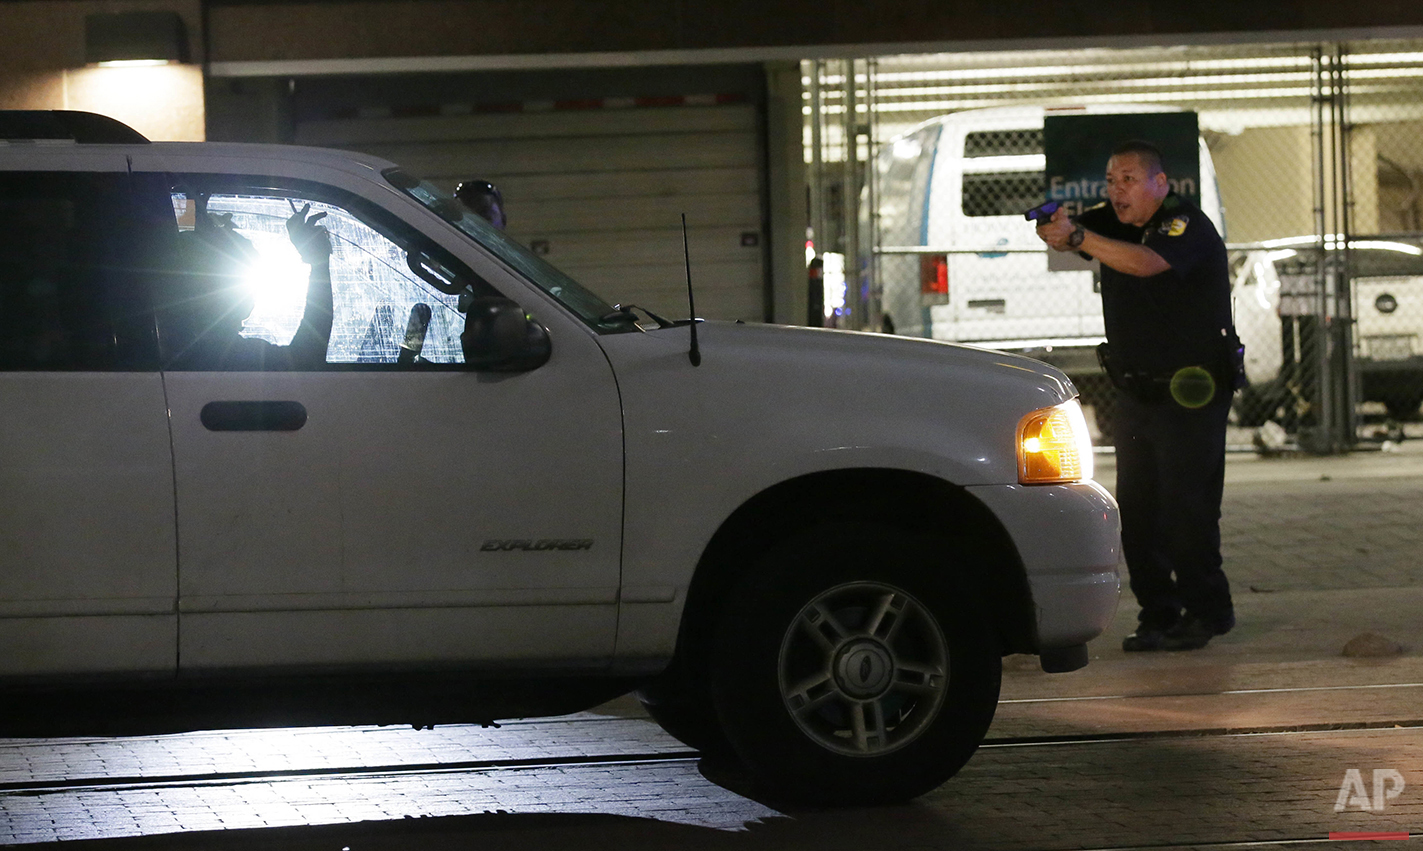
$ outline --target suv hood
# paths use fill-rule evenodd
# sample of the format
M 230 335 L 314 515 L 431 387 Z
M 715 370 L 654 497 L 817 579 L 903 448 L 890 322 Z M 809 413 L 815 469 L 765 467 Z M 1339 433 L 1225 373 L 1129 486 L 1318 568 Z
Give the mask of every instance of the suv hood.
M 843 467 L 882 467 L 917 470 L 962 485 L 1016 482 L 1015 431 L 1024 414 L 1072 399 L 1077 391 L 1067 376 L 1044 363 L 1006 353 L 926 340 L 845 331 L 709 322 L 698 325 L 702 362 L 698 368 L 689 364 L 689 330 L 678 328 L 601 337 L 622 393 L 629 456 L 643 445 L 681 444 L 676 456 L 694 461 L 706 444 L 735 443 L 774 478 Z

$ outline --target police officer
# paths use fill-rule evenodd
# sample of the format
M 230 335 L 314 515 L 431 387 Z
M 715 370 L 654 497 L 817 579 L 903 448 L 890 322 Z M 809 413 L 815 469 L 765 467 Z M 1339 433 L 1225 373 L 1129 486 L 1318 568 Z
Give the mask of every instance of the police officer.
M 1137 140 L 1119 145 L 1111 154 L 1106 175 L 1108 200 L 1072 219 L 1059 209 L 1037 232 L 1052 249 L 1077 251 L 1100 261 L 1102 296 L 1107 342 L 1099 352 L 1118 394 L 1113 422 L 1123 547 L 1132 589 L 1141 608 L 1136 631 L 1123 640 L 1124 651 L 1197 649 L 1234 627 L 1235 617 L 1220 552 L 1219 518 L 1224 476 L 1225 425 L 1241 354 L 1231 318 L 1227 253 L 1220 235 L 1198 207 L 1171 191 L 1158 148 Z

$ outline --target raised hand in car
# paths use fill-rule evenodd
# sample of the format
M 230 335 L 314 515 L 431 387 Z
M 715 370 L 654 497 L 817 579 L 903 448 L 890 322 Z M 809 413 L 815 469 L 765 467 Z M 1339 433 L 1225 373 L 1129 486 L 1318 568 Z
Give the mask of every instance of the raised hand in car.
M 231 213 L 209 213 L 199 221 L 198 235 L 207 247 L 220 253 L 229 260 L 245 266 L 250 265 L 256 261 L 258 253 L 252 242 L 238 232 Z
M 324 211 L 309 216 L 311 206 L 308 202 L 298 212 L 292 204 L 294 214 L 286 221 L 286 227 L 290 241 L 299 253 L 303 261 L 311 265 L 322 265 L 328 263 L 332 250 L 328 230 L 316 223 L 327 215 Z

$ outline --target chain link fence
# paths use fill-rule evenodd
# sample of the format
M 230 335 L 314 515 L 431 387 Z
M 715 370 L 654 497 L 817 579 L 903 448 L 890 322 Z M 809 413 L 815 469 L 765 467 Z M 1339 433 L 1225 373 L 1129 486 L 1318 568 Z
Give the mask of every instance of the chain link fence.
M 1423 219 L 1423 58 L 1423 43 L 1398 41 L 1351 45 L 1345 60 L 1348 99 L 1351 203 L 1345 267 L 1349 278 L 1354 337 L 1353 367 L 1364 437 L 1396 437 L 1400 431 L 1397 422 L 1416 423 L 1423 398 Z
M 1090 269 L 1050 270 L 1047 254 L 1022 212 L 1046 199 L 1041 128 L 1046 109 L 1077 108 L 1108 112 L 1163 108 L 1195 111 L 1201 128 L 1202 205 L 1229 244 L 1236 324 L 1246 345 L 1249 386 L 1235 398 L 1233 439 L 1335 452 L 1362 438 L 1399 436 L 1400 422 L 1417 419 L 1423 396 L 1423 201 L 1423 41 L 1335 45 L 1301 44 L 900 56 L 842 64 L 829 75 L 825 63 L 806 63 L 807 79 L 818 80 L 817 102 L 807 112 L 807 148 L 816 198 L 835 197 L 838 206 L 811 223 L 844 251 L 845 235 L 859 232 L 846 269 L 848 313 L 860 327 L 1021 352 L 1054 364 L 1072 375 L 1104 438 L 1109 436 L 1113 395 L 1094 358 L 1103 334 L 1098 278 Z M 834 225 L 854 217 L 855 228 Z

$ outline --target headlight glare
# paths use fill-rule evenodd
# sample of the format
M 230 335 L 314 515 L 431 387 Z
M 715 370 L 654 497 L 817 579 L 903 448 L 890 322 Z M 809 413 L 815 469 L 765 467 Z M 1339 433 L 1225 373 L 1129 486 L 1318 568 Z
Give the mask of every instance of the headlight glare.
M 1063 404 L 1034 411 L 1023 417 L 1018 424 L 1016 442 L 1020 484 L 1046 484 L 1089 480 L 1094 474 L 1092 447 L 1085 418 L 1078 402 L 1074 399 Z

